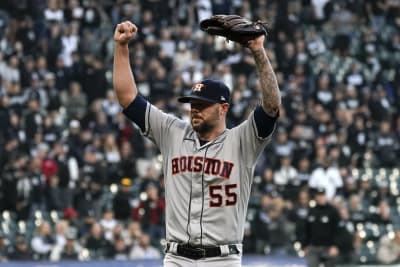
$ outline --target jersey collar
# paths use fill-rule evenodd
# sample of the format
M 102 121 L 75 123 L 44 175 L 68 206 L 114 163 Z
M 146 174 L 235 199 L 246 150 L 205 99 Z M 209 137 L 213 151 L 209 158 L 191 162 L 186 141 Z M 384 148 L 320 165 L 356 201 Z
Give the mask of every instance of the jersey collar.
M 229 130 L 230 129 L 225 129 L 218 137 L 213 140 L 208 142 L 202 146 L 200 145 L 200 141 L 197 134 L 196 133 L 193 129 L 190 129 L 187 134 L 184 138 L 184 140 L 191 141 L 195 143 L 197 151 L 198 150 L 200 150 L 212 145 L 222 142 L 226 137 Z

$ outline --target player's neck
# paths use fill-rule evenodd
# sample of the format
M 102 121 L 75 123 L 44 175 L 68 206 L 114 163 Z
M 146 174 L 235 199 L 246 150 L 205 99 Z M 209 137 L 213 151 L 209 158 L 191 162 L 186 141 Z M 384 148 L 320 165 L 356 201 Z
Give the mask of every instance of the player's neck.
M 219 127 L 210 131 L 204 132 L 197 132 L 197 133 L 199 140 L 207 142 L 211 141 L 215 139 L 219 136 L 225 131 L 226 127 L 223 125 Z

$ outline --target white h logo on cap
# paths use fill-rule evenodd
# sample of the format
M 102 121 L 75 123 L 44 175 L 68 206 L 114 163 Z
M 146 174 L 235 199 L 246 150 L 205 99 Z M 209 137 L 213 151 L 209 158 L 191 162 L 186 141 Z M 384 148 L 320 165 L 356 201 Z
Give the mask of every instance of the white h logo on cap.
M 200 92 L 205 85 L 201 83 L 197 83 L 199 84 L 195 84 L 192 89 L 193 92 Z

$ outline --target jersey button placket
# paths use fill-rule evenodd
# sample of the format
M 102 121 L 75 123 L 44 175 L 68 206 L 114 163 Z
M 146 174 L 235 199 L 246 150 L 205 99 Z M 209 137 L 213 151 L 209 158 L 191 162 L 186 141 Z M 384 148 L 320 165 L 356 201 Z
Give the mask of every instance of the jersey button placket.
M 196 243 L 200 243 L 201 230 L 200 219 L 202 207 L 202 173 L 201 172 L 197 173 L 193 173 L 191 186 L 192 185 L 191 208 L 190 221 L 190 225 L 191 239 Z M 195 156 L 203 156 L 203 151 L 201 151 L 198 148 Z

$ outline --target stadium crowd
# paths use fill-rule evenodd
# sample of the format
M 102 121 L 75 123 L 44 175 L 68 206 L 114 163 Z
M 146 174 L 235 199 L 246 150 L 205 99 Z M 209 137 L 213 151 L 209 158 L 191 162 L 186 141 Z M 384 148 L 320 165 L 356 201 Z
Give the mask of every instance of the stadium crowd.
M 231 107 L 228 117 L 229 128 L 241 122 L 255 105 L 259 90 L 252 58 L 247 50 L 231 42 L 205 34 L 199 30 L 198 22 L 213 14 L 238 14 L 253 20 L 268 20 L 270 27 L 267 45 L 270 60 L 276 71 L 282 93 L 282 109 L 273 140 L 260 158 L 255 170 L 255 178 L 245 234 L 244 249 L 246 254 L 303 255 L 308 241 L 306 228 L 308 211 L 315 205 L 313 188 L 319 188 L 338 212 L 338 233 L 334 238 L 343 262 L 398 261 L 400 248 L 399 175 L 400 140 L 400 2 L 396 0 L 214 0 L 100 0 L 1 0 L 0 5 L 0 191 L 0 260 L 120 259 L 161 258 L 164 233 L 163 180 L 159 153 L 122 114 L 112 90 L 113 27 L 122 20 L 130 20 L 139 26 L 139 36 L 131 44 L 131 62 L 140 93 L 160 108 L 188 120 L 188 106 L 177 104 L 176 97 L 188 92 L 194 82 L 210 77 L 223 80 L 231 89 Z

